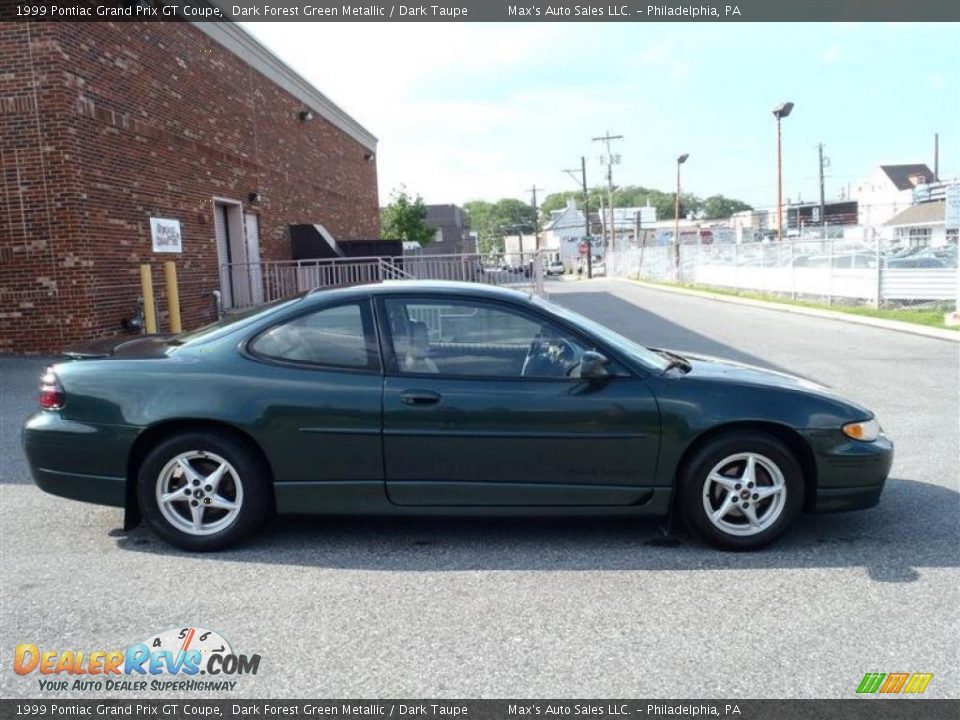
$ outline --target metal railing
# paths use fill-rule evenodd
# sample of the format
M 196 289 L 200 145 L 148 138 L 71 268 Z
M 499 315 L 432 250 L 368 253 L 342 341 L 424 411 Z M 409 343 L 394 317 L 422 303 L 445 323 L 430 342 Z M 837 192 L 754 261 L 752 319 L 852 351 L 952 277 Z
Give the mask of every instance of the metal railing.
M 726 243 L 681 245 L 678 259 L 671 244 L 632 248 L 606 254 L 607 275 L 726 288 L 825 302 L 829 304 L 858 304 L 879 307 L 921 307 L 954 309 L 960 290 L 956 245 L 900 247 L 880 240 L 845 240 L 841 238 L 744 244 Z
M 288 297 L 310 290 L 409 279 L 474 282 L 515 288 L 543 295 L 543 259 L 539 253 L 524 254 L 500 256 L 495 260 L 478 254 L 436 255 L 413 254 L 400 257 L 369 257 L 223 264 L 220 268 L 221 289 L 224 308 L 229 309 L 243 308 Z

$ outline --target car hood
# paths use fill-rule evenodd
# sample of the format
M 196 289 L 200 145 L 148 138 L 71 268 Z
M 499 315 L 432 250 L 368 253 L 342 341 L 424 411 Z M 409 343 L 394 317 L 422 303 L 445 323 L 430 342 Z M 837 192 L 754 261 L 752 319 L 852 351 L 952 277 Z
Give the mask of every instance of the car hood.
M 874 413 L 840 395 L 829 387 L 805 378 L 782 372 L 763 368 L 727 359 L 693 353 L 670 351 L 687 359 L 691 364 L 690 377 L 710 379 L 797 391 L 819 396 L 843 403 L 870 418 Z
M 168 335 L 141 335 L 107 338 L 103 338 L 72 346 L 62 352 L 63 356 L 71 360 L 98 359 L 113 357 L 127 359 L 142 358 L 156 358 L 165 356 L 170 348 L 168 341 L 172 336 Z
M 874 413 L 867 408 L 839 394 L 831 388 L 808 379 L 787 373 L 763 368 L 728 359 L 686 352 L 673 352 L 688 360 L 691 367 L 689 372 L 684 377 L 709 381 L 745 385 L 802 394 L 812 398 L 819 398 L 828 403 L 833 409 L 854 420 L 874 417 Z

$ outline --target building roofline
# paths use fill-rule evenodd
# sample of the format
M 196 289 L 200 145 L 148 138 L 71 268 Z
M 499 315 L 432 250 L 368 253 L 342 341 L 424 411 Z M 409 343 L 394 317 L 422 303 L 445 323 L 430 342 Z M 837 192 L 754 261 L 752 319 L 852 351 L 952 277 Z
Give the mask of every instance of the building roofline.
M 338 128 L 369 150 L 377 151 L 377 138 L 359 123 L 268 49 L 252 35 L 234 22 L 203 22 L 195 21 L 192 25 L 302 102 L 309 108 Z

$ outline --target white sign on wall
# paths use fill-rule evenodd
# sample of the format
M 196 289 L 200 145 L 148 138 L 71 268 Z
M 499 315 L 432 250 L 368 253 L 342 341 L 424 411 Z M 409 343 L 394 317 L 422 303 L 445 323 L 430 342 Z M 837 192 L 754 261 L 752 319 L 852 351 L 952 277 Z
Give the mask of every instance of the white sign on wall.
M 153 252 L 169 252 L 178 253 L 182 252 L 181 229 L 180 222 L 174 219 L 160 218 L 152 218 L 150 220 Z
M 945 226 L 947 230 L 954 229 L 960 229 L 960 184 L 952 184 L 946 188 Z

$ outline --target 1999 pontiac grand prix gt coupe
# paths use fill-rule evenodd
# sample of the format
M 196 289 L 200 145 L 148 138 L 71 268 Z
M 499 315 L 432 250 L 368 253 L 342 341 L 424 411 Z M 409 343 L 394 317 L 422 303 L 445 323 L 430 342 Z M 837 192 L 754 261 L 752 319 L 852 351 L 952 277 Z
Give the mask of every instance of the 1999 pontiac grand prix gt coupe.
M 727 361 L 647 349 L 571 311 L 517 292 L 477 284 L 401 281 L 315 292 L 236 315 L 192 333 L 92 342 L 48 369 L 40 384 L 40 410 L 26 421 L 22 439 L 35 481 L 43 490 L 64 497 L 127 508 L 128 525 L 141 515 L 169 543 L 191 550 L 219 550 L 253 533 L 271 513 L 387 514 L 597 514 L 642 516 L 680 513 L 699 536 L 723 549 L 748 550 L 767 545 L 783 533 L 801 511 L 840 511 L 875 506 L 892 463 L 892 446 L 871 412 L 803 379 Z

